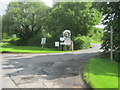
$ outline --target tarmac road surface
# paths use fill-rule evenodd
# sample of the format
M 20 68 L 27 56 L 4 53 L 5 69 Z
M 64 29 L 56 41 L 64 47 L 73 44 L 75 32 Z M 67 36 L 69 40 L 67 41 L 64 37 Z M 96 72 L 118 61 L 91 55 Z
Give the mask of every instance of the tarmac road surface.
M 2 83 L 2 87 L 5 88 L 86 88 L 87 86 L 84 82 L 83 78 L 82 77 L 82 73 L 83 67 L 89 59 L 95 57 L 101 53 L 100 46 L 99 44 L 92 44 L 92 48 L 91 49 L 81 50 L 74 52 L 58 53 L 40 54 L 2 54 L 2 70 L 3 74 L 2 79 L 3 79 Z

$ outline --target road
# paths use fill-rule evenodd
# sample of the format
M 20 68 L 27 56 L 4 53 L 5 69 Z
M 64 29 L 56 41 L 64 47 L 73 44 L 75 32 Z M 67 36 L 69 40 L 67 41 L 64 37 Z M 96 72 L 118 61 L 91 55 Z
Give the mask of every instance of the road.
M 81 50 L 74 52 L 58 53 L 40 54 L 2 54 L 2 72 L 3 74 L 2 79 L 3 79 L 2 83 L 2 87 L 5 88 L 85 88 L 87 87 L 82 77 L 82 71 L 84 66 L 89 59 L 95 57 L 101 53 L 100 46 L 99 44 L 92 44 L 92 48 L 91 49 Z

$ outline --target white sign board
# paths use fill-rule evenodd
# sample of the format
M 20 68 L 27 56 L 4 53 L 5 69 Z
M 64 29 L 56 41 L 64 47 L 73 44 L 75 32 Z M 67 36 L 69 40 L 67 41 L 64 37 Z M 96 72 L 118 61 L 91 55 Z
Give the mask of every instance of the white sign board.
M 59 47 L 59 42 L 55 42 L 55 47 Z
M 63 37 L 66 38 L 70 38 L 71 36 L 71 31 L 69 30 L 65 30 L 63 33 Z
M 65 40 L 64 37 L 60 37 L 60 41 L 64 41 Z
M 66 38 L 64 42 L 66 46 L 67 45 L 71 45 L 71 39 L 70 38 Z
M 41 44 L 45 44 L 46 42 L 46 38 L 42 38 L 41 40 Z
M 60 42 L 60 45 L 65 45 L 65 43 L 64 42 Z

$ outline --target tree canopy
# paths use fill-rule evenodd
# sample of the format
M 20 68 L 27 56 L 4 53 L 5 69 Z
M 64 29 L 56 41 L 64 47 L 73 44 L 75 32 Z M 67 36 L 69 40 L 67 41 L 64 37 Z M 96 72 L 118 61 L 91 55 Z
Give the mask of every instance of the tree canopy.
M 100 23 L 102 16 L 101 12 L 100 12 L 95 8 L 92 7 L 92 2 L 55 2 L 52 8 L 46 6 L 44 3 L 40 2 L 11 2 L 9 4 L 5 15 L 3 15 L 3 32 L 5 32 L 10 35 L 14 35 L 19 38 L 20 44 L 24 44 L 27 42 L 26 46 L 27 45 L 31 45 L 31 41 L 35 43 L 35 42 L 39 44 L 36 45 L 39 45 L 40 38 L 45 37 L 49 37 L 47 42 L 50 42 L 49 45 L 47 46 L 52 47 L 54 47 L 54 43 L 57 39 L 57 42 L 62 35 L 63 31 L 67 29 L 71 31 L 72 33 L 72 39 L 75 43 L 75 38 L 77 37 L 86 36 L 90 36 L 94 30 L 94 26 Z M 53 44 L 50 45 L 50 43 L 51 43 Z
M 51 35 L 56 37 L 57 35 L 58 37 L 63 34 L 61 33 L 65 30 L 68 29 L 72 31 L 72 37 L 74 37 L 80 35 L 87 35 L 94 25 L 98 24 L 100 21 L 102 17 L 102 14 L 96 9 L 91 7 L 92 5 L 92 3 L 88 2 L 58 2 L 56 3 L 55 3 L 46 21 L 46 24 Z
M 12 35 L 14 34 L 19 38 L 23 40 L 23 41 L 29 39 L 29 38 L 34 36 L 36 33 L 41 32 L 43 27 L 44 21 L 46 17 L 47 13 L 48 8 L 49 9 L 44 3 L 40 2 L 13 2 L 9 3 L 6 13 L 3 17 L 3 32 L 7 32 L 8 34 L 12 34 Z

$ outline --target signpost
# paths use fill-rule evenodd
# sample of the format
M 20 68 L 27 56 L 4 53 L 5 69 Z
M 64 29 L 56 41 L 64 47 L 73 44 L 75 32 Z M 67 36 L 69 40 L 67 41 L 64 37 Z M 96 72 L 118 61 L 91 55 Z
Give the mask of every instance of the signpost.
M 67 47 L 71 50 L 73 50 L 73 43 L 71 39 L 70 40 L 71 36 L 71 31 L 69 30 L 65 30 L 63 33 L 64 40 L 64 44 L 67 51 Z
M 65 38 L 64 37 L 60 37 L 60 48 L 62 51 L 65 44 L 64 42 Z
M 43 48 L 46 42 L 46 38 L 42 38 L 41 40 L 42 48 Z
M 64 47 L 67 51 L 67 47 L 71 50 L 73 50 L 73 41 L 69 38 L 71 38 L 71 31 L 69 30 L 65 30 L 63 33 L 63 37 L 60 37 L 60 42 L 55 42 L 55 47 L 59 47 L 58 48 L 60 47 L 63 51 Z
M 55 42 L 55 47 L 58 47 L 58 51 L 59 49 L 59 42 Z

